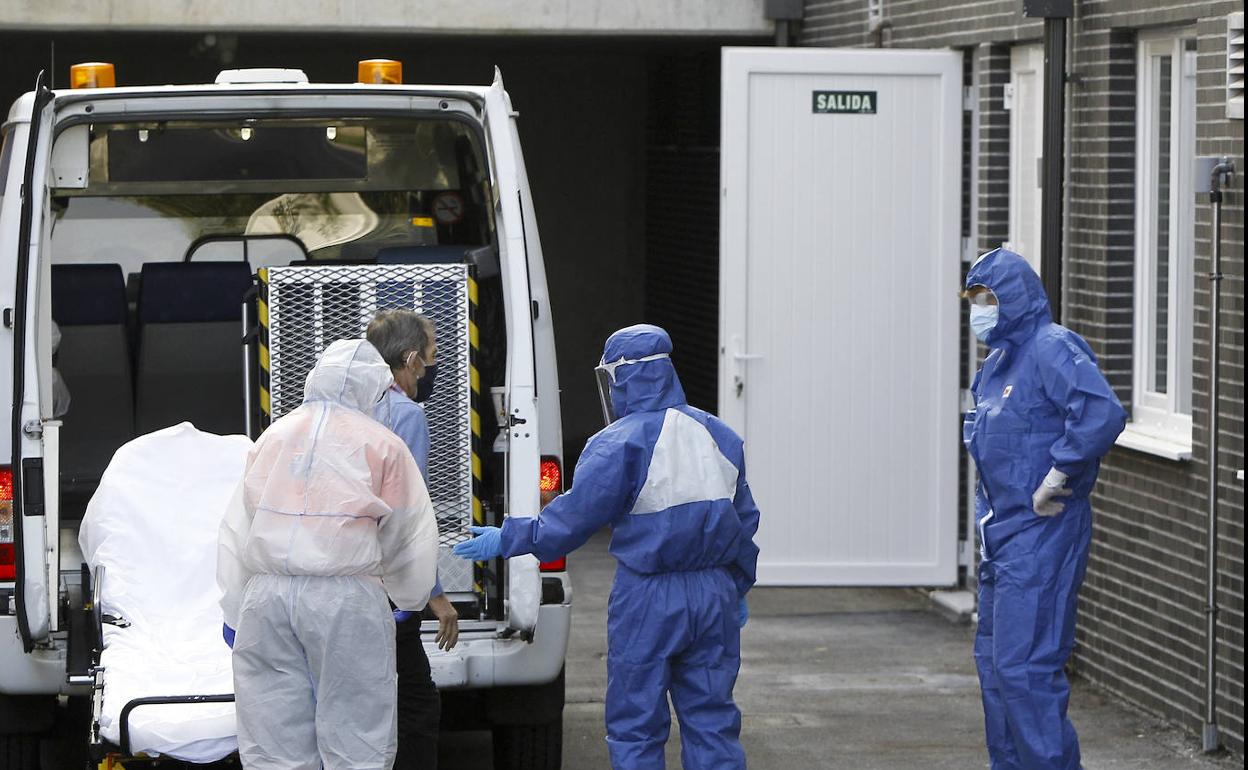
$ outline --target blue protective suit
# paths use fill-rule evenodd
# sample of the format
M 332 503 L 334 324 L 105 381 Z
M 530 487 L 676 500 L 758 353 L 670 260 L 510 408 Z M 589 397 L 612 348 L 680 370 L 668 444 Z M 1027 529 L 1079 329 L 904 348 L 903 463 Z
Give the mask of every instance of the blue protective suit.
M 1063 669 L 1073 647 L 1078 592 L 1084 577 L 1091 532 L 1089 496 L 1096 481 L 1100 460 L 1125 426 L 1126 413 L 1099 370 L 1092 350 L 1079 335 L 1053 322 L 1041 280 L 1021 256 L 1002 248 L 982 256 L 969 271 L 965 286 L 986 285 L 999 299 L 999 321 L 984 340 L 991 349 L 972 386 L 977 405 L 964 422 L 964 440 L 981 474 L 976 500 L 982 558 L 979 569 L 979 621 L 974 650 L 982 691 L 988 749 L 993 770 L 1079 770 L 1078 738 L 1067 714 L 1069 688 Z M 1032 508 L 1032 495 L 1052 467 L 1068 475 L 1064 511 L 1052 517 L 1038 517 Z
M 610 393 L 618 419 L 588 441 L 576 467 L 573 488 L 549 504 L 537 519 L 509 518 L 501 529 L 504 556 L 533 553 L 549 561 L 573 551 L 606 524 L 613 528 L 610 550 L 619 563 L 608 607 L 608 679 L 605 714 L 611 760 L 615 770 L 662 768 L 669 729 L 669 693 L 681 726 L 683 766 L 689 770 L 745 768 L 745 757 L 739 742 L 740 714 L 731 697 L 741 660 L 738 602 L 754 583 L 758 550 L 753 541 L 760 516 L 746 481 L 742 440 L 719 419 L 689 405 L 669 358 L 620 366 Z M 636 359 L 673 350 L 668 334 L 656 326 L 638 325 L 614 333 L 606 343 L 603 360 Z

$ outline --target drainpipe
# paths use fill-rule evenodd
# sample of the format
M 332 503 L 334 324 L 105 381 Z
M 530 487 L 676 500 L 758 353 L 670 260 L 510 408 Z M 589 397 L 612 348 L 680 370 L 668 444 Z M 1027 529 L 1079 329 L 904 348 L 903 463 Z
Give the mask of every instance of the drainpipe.
M 1208 487 L 1206 587 L 1207 591 L 1206 616 L 1206 666 L 1205 721 L 1202 733 L 1202 748 L 1207 754 L 1217 751 L 1220 745 L 1216 706 L 1217 680 L 1217 618 L 1219 611 L 1217 600 L 1218 504 L 1218 490 L 1220 330 L 1221 240 L 1223 185 L 1235 171 L 1235 165 L 1225 157 L 1210 170 L 1210 202 L 1213 208 L 1211 270 L 1208 277 L 1210 282 L 1210 397 L 1208 434 Z
M 1065 74 L 1067 20 L 1073 16 L 1074 0 L 1023 0 L 1023 13 L 1025 17 L 1044 18 L 1043 134 L 1042 143 L 1043 168 L 1041 237 L 1042 241 L 1041 278 L 1050 300 L 1052 317 L 1060 323 L 1062 319 L 1062 279 L 1064 174 Z
M 774 22 L 775 26 L 775 46 L 780 47 L 788 47 L 792 45 L 792 27 L 794 22 L 802 21 L 803 15 L 803 0 L 765 0 L 764 9 L 764 17 Z

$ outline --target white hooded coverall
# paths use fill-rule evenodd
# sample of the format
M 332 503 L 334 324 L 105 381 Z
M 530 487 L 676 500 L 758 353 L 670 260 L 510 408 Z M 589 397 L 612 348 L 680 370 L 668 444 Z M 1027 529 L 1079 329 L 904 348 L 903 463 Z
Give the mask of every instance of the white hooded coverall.
M 220 529 L 218 573 L 225 623 L 236 631 L 233 660 L 239 750 L 244 767 L 271 770 L 389 770 L 396 748 L 396 681 L 394 621 L 387 595 L 400 610 L 422 610 L 434 583 L 437 554 L 437 528 L 427 489 L 412 455 L 400 439 L 368 415 L 392 381 L 390 369 L 373 346 L 361 339 L 331 344 L 308 376 L 303 405 L 271 424 L 249 454 L 243 481 Z

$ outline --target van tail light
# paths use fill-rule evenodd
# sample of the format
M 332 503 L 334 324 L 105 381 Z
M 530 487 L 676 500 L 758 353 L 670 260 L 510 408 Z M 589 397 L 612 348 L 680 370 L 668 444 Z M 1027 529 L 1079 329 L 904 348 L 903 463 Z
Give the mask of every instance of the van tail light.
M 562 473 L 559 458 L 551 456 L 545 456 L 541 458 L 539 480 L 539 488 L 542 493 L 552 493 L 557 494 L 562 491 Z
M 541 458 L 539 478 L 539 487 L 541 498 L 541 504 L 543 508 L 563 491 L 561 464 L 559 458 L 552 456 L 545 456 Z M 562 557 L 556 560 L 540 563 L 541 572 L 559 572 L 566 571 L 566 557 Z
M 16 559 L 13 526 L 13 479 L 11 467 L 5 466 L 0 466 L 0 580 L 6 580 L 10 581 L 16 579 Z

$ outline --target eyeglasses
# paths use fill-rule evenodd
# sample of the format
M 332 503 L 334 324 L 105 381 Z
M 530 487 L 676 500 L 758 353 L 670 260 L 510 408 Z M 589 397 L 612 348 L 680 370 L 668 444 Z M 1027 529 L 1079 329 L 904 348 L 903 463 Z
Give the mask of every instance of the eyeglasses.
M 982 307 L 998 305 L 998 301 L 994 293 L 987 286 L 976 285 L 961 293 L 962 297 L 967 300 L 969 304 Z
M 629 359 L 622 357 L 614 362 L 602 362 L 596 367 L 596 371 L 605 373 L 613 384 L 615 383 L 615 370 L 620 366 L 645 362 L 670 358 L 670 354 L 666 353 L 661 353 L 634 359 Z

